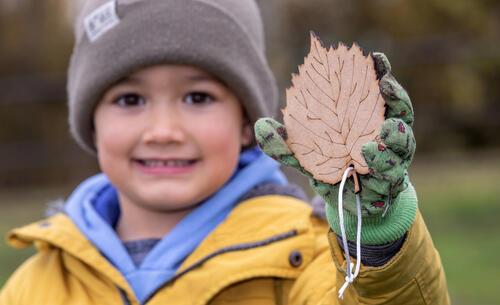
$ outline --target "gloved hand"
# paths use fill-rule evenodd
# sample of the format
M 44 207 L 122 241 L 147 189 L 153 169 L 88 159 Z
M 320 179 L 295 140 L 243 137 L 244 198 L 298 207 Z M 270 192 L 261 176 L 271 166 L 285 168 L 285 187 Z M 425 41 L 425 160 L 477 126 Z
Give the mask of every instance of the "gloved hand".
M 362 148 L 362 153 L 369 168 L 369 175 L 359 175 L 361 187 L 360 195 L 363 221 L 363 229 L 361 233 L 361 243 L 367 245 L 380 245 L 392 242 L 402 237 L 412 224 L 416 214 L 417 206 L 417 201 L 415 192 L 409 181 L 407 171 L 415 151 L 415 139 L 411 128 L 414 118 L 411 102 L 406 92 L 391 74 L 391 67 L 384 53 L 373 53 L 373 57 L 382 95 L 386 103 L 386 119 L 382 126 L 380 137 L 382 143 L 370 142 L 365 144 Z M 286 143 L 287 133 L 284 125 L 270 118 L 262 118 L 255 123 L 255 131 L 257 142 L 264 152 L 284 165 L 291 166 L 310 178 L 310 183 L 315 192 L 323 198 L 326 203 L 325 209 L 328 222 L 335 233 L 340 234 L 340 227 L 337 203 L 340 183 L 333 185 L 322 182 L 313 178 L 299 163 Z M 353 181 L 349 178 L 345 185 L 343 196 L 344 218 L 347 239 L 352 241 L 356 239 L 357 212 Z

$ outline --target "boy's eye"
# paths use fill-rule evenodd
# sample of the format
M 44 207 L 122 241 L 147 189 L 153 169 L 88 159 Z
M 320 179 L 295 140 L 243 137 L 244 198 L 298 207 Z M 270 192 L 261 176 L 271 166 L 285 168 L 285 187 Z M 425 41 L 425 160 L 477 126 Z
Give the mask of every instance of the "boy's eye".
M 145 99 L 141 96 L 137 94 L 131 93 L 127 94 L 124 94 L 115 99 L 114 103 L 122 107 L 127 107 L 140 106 L 145 104 Z
M 184 101 L 185 102 L 189 104 L 202 104 L 209 103 L 214 101 L 214 98 L 210 95 L 206 93 L 202 92 L 192 92 L 185 96 Z

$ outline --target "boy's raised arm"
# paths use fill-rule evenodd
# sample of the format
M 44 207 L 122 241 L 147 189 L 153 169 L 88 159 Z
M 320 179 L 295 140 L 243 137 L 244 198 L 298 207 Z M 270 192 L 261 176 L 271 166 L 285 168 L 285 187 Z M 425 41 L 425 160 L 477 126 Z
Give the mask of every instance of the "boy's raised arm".
M 354 190 L 355 184 L 350 180 L 346 181 L 345 186 L 328 184 L 315 179 L 300 164 L 286 143 L 287 135 L 285 126 L 270 118 L 260 119 L 255 125 L 256 140 L 264 152 L 283 164 L 295 168 L 308 177 L 312 188 L 325 202 L 326 217 L 332 230 L 329 237 L 333 257 L 338 271 L 336 292 L 329 291 L 325 298 L 338 300 L 341 304 L 358 304 L 359 300 L 367 304 L 376 304 L 381 300 L 387 304 L 448 304 L 449 300 L 442 266 L 429 234 L 417 209 L 417 199 L 415 191 L 409 180 L 407 170 L 412 160 L 415 150 L 415 140 L 412 129 L 414 118 L 411 102 L 406 92 L 391 74 L 391 67 L 385 55 L 381 53 L 373 53 L 373 57 L 382 95 L 386 104 L 385 121 L 382 126 L 380 137 L 382 143 L 370 142 L 363 146 L 362 153 L 370 170 L 369 174 L 360 177 L 361 191 L 357 197 Z M 361 253 L 363 265 L 359 271 L 355 258 Z M 339 191 L 343 187 L 343 208 L 339 209 Z M 346 272 L 346 266 L 351 263 L 351 272 Z M 358 210 L 356 198 L 360 200 Z M 360 237 L 355 236 L 360 230 Z

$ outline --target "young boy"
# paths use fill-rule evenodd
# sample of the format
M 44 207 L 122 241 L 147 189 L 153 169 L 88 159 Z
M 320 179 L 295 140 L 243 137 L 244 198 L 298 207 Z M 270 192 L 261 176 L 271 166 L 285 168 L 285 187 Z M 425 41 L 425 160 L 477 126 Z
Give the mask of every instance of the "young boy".
M 327 224 L 322 211 L 307 204 L 301 190 L 287 183 L 277 164 L 255 147 L 253 125 L 259 117 L 272 116 L 278 106 L 276 84 L 265 59 L 262 24 L 257 6 L 253 0 L 92 0 L 87 2 L 76 24 L 76 42 L 70 65 L 68 88 L 71 132 L 81 147 L 97 156 L 102 173 L 83 182 L 68 199 L 63 212 L 10 233 L 8 240 L 15 247 L 35 246 L 39 252 L 17 270 L 0 293 L 0 305 L 38 304 L 401 304 L 449 304 L 444 274 L 439 258 L 417 209 L 415 194 L 405 174 L 415 148 L 410 126 L 414 115 L 407 94 L 391 77 L 389 64 L 383 55 L 376 55 L 375 59 L 388 109 L 382 135 L 385 145 L 366 144 L 363 153 L 373 171 L 362 179 L 362 214 L 357 213 L 351 182 L 347 182 L 343 213 L 337 213 L 339 187 L 311 180 L 311 186 L 325 199 Z M 285 144 L 286 130 L 273 119 L 261 119 L 255 126 L 257 141 L 265 152 L 281 162 L 305 172 Z M 360 254 L 363 265 L 358 277 L 345 267 Z M 357 214 L 363 218 L 361 237 L 356 239 Z M 388 167 L 388 156 L 399 162 Z

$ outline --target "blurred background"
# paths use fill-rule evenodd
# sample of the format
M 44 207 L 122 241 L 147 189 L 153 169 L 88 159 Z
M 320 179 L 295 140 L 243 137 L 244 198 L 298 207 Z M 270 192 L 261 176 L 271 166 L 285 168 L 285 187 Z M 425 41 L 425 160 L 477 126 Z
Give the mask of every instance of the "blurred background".
M 380 51 L 386 53 L 391 62 L 394 74 L 407 90 L 412 99 L 416 115 L 415 133 L 418 145 L 416 157 L 410 173 L 419 195 L 419 203 L 445 267 L 453 304 L 500 304 L 500 268 L 498 262 L 500 248 L 500 146 L 500 0 L 421 0 L 417 1 L 389 0 L 261 0 L 260 4 L 266 27 L 268 58 L 278 79 L 283 101 L 285 89 L 290 85 L 290 78 L 309 50 L 309 30 L 316 32 L 327 45 L 342 41 L 349 45 L 355 41 L 368 51 Z M 68 134 L 65 84 L 66 71 L 73 41 L 71 23 L 82 1 L 44 0 L 0 0 L 0 234 L 5 235 L 9 229 L 43 217 L 48 202 L 66 197 L 81 180 L 99 171 L 95 159 L 81 151 Z M 20 263 L 31 254 L 33 250 L 15 251 L 0 242 L 0 287 Z M 301 178 L 293 176 L 293 180 L 303 183 Z

